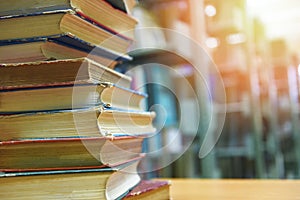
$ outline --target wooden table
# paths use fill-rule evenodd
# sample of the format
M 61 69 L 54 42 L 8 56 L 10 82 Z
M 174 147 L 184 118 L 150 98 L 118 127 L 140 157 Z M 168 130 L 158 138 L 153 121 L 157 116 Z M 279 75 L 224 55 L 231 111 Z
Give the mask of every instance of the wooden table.
M 244 180 L 218 179 L 170 179 L 171 181 L 171 196 L 173 200 L 300 200 L 300 180 L 262 180 L 246 179 Z

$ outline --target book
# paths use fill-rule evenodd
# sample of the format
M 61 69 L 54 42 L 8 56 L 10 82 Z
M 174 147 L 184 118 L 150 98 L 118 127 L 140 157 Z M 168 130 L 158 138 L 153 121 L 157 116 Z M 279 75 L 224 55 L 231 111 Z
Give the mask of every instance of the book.
M 112 5 L 113 7 L 122 11 L 126 13 L 128 13 L 127 4 L 127 0 L 103 0 L 105 1 Z
M 107 29 L 119 33 L 123 33 L 129 37 L 134 38 L 133 31 L 137 23 L 136 19 L 125 13 L 124 10 L 126 10 L 126 4 L 121 0 L 115 1 L 93 0 L 53 0 L 49 1 L 41 0 L 38 1 L 34 0 L 13 0 L 9 2 L 1 2 L 0 11 L 0 16 L 26 15 L 34 13 L 38 13 L 47 12 L 55 10 L 63 10 L 68 9 L 73 10 L 85 17 L 103 25 Z
M 131 164 L 120 170 L 117 168 L 104 168 L 82 169 L 62 170 L 40 171 L 8 172 L 0 173 L 0 195 L 1 199 L 10 200 L 21 200 L 28 199 L 32 200 L 43 199 L 54 199 L 58 200 L 63 199 L 83 199 L 87 200 L 92 199 L 120 199 L 126 195 L 130 189 L 139 183 L 140 178 L 137 172 L 138 161 Z
M 71 109 L 86 108 L 94 106 L 102 105 L 106 107 L 113 107 L 130 110 L 143 110 L 140 103 L 147 95 L 138 92 L 109 83 L 104 82 L 100 84 L 65 84 L 41 87 L 16 88 L 0 90 L 0 113 L 17 113 L 24 112 L 43 111 Z
M 88 57 L 91 57 L 91 59 L 95 57 L 99 57 L 100 56 L 110 60 L 118 62 L 123 61 L 128 61 L 132 60 L 132 58 L 126 54 L 121 54 L 117 52 L 98 46 L 82 40 L 70 34 L 69 34 L 64 35 L 64 36 L 44 38 L 43 37 L 37 38 L 29 38 L 21 40 L 2 40 L 0 41 L 0 45 L 2 48 L 10 50 L 11 48 L 7 47 L 7 49 L 5 46 L 15 45 L 19 45 L 17 46 L 12 46 L 12 48 L 17 47 L 22 44 L 38 42 L 49 42 L 54 43 L 60 45 L 63 47 L 69 48 L 68 51 L 73 49 L 88 54 Z M 70 54 L 68 53 L 72 54 L 70 53 L 72 52 L 62 52 L 67 55 L 63 55 L 65 56 L 58 55 L 64 50 L 54 49 L 57 47 L 51 48 L 47 46 L 46 54 L 49 53 L 49 55 L 53 56 L 62 57 L 64 58 Z M 76 51 L 74 56 L 73 57 L 79 54 Z M 72 56 L 70 57 L 65 58 L 68 59 L 72 58 Z M 12 57 L 15 55 L 9 55 Z M 52 52 L 47 52 L 49 50 Z M 32 50 L 29 51 L 33 51 L 33 48 Z M 87 56 L 82 56 L 85 57 Z M 49 58 L 52 59 L 54 58 Z
M 125 0 L 121 1 L 115 0 L 106 0 L 109 2 L 119 2 L 117 3 L 121 2 L 120 5 L 122 11 L 122 8 L 126 8 L 124 9 L 126 13 L 130 16 L 133 16 L 133 11 L 136 7 L 138 3 L 136 0 Z M 113 4 L 114 3 L 110 3 L 113 5 L 112 6 L 116 7 Z
M 114 167 L 141 158 L 143 137 L 124 136 L 122 137 L 117 137 L 113 139 L 108 137 L 98 137 L 80 138 L 76 137 L 72 138 L 21 140 L 4 141 L 0 142 L 0 171 L 31 171 L 39 169 L 48 170 L 57 170 L 69 168 L 81 168 L 83 169 L 97 167 L 97 168 L 106 167 Z
M 93 52 L 85 51 L 51 41 L 45 40 L 37 40 L 29 42 L 12 43 L 5 45 L 0 45 L 0 63 L 4 64 L 7 63 L 17 63 L 30 62 L 51 60 L 66 59 L 73 59 L 87 57 L 92 60 L 98 63 L 113 69 L 116 65 L 116 64 L 120 63 L 119 59 L 117 55 L 112 59 L 113 55 L 110 56 L 110 58 L 107 58 L 108 55 L 101 56 L 105 53 L 93 54 Z
M 4 64 L 0 64 L 0 89 L 16 88 L 25 87 L 29 87 L 48 86 L 73 82 L 74 84 L 89 83 L 94 83 L 109 82 L 117 84 L 122 87 L 128 88 L 130 87 L 131 79 L 130 77 L 109 68 L 87 58 L 79 58 L 77 59 L 69 59 L 49 61 L 34 62 L 22 63 Z
M 68 0 L 66 1 L 59 0 L 37 1 L 25 0 L 27 1 L 18 0 L 14 0 L 10 2 L 12 3 L 2 2 L 1 3 L 0 12 L 0 16 L 24 14 L 35 12 L 47 11 L 55 9 L 60 9 L 71 8 L 75 9 L 74 2 L 78 4 L 79 3 L 83 3 L 78 1 L 77 2 Z M 92 2 L 100 5 L 105 4 L 103 3 L 106 2 L 116 9 L 117 9 L 125 13 L 127 13 L 126 6 L 126 0 L 98 0 L 100 1 L 104 1 L 104 2 Z M 104 5 L 107 6 L 109 5 Z
M 102 106 L 94 107 L 84 109 L 62 110 L 43 112 L 38 112 L 15 114 L 0 114 L 0 141 L 28 139 L 43 138 L 54 138 L 77 137 L 93 137 L 106 136 L 117 137 L 121 135 L 144 136 L 154 133 L 155 129 L 152 124 L 153 119 L 155 116 L 155 112 L 145 112 L 114 109 L 105 108 Z
M 57 39 L 67 37 L 75 37 L 96 46 L 100 46 L 120 54 L 125 54 L 132 43 L 132 39 L 105 29 L 104 29 L 102 25 L 85 19 L 71 10 L 48 11 L 50 12 L 25 15 L 11 16 L 5 16 L 0 18 L 0 29 L 2 30 L 0 34 L 0 43 L 29 40 L 33 38 L 55 38 Z
M 170 194 L 170 183 L 169 181 L 157 180 L 142 180 L 139 184 L 130 191 L 123 199 L 126 200 L 145 200 L 149 199 L 162 200 L 167 200 L 171 199 Z

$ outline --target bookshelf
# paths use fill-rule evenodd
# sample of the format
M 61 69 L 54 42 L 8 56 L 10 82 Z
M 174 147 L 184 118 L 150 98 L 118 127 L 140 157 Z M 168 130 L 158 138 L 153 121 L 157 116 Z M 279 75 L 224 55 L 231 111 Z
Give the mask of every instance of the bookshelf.
M 298 91 L 299 87 L 297 83 L 297 62 L 297 58 L 291 55 L 285 41 L 281 40 L 274 40 L 269 43 L 271 49 L 269 58 L 270 60 L 270 65 L 267 69 L 267 73 L 269 74 L 269 102 L 273 109 L 273 113 L 277 113 L 277 115 L 270 114 L 269 117 L 270 123 L 270 127 L 275 134 L 270 134 L 269 141 L 269 151 L 273 153 L 275 162 L 270 169 L 270 176 L 278 177 L 278 174 L 284 177 L 289 177 L 294 178 L 299 177 L 298 169 L 299 169 L 297 144 L 299 139 L 296 133 L 299 129 L 298 125 L 299 117 L 297 113 L 299 104 L 298 99 L 299 95 Z M 276 47 L 280 44 L 280 48 Z
M 169 110 L 171 115 L 177 116 L 176 121 L 171 124 L 164 127 L 164 134 L 168 135 L 168 131 L 176 129 L 180 131 L 181 139 L 177 142 L 185 148 L 185 142 L 192 144 L 181 157 L 169 166 L 156 174 L 162 176 L 177 176 L 200 177 L 204 175 L 208 177 L 217 177 L 216 168 L 212 168 L 216 165 L 213 151 L 205 158 L 201 160 L 198 156 L 199 152 L 199 148 L 203 143 L 210 121 L 211 114 L 209 110 L 210 100 L 208 85 L 203 82 L 209 80 L 209 73 L 215 71 L 210 69 L 211 61 L 203 49 L 199 50 L 199 46 L 203 47 L 205 37 L 205 25 L 203 7 L 203 1 L 189 1 L 140 1 L 140 9 L 144 9 L 158 18 L 152 19 L 154 23 L 148 23 L 157 27 L 162 31 L 156 35 L 164 35 L 163 42 L 157 44 L 156 48 L 147 48 L 141 52 L 138 47 L 145 47 L 146 41 L 137 41 L 138 50 L 130 52 L 129 55 L 133 57 L 132 61 L 125 63 L 119 67 L 128 69 L 149 63 L 157 63 L 165 65 L 180 73 L 184 73 L 182 77 L 170 74 L 164 76 L 168 83 L 168 87 L 175 89 L 175 97 L 180 100 L 179 104 L 184 107 L 190 115 L 183 117 L 191 119 L 189 123 L 195 129 L 191 133 L 186 127 L 190 125 L 178 129 L 180 120 L 178 117 L 182 116 L 178 105 L 172 106 L 177 110 L 174 114 Z M 194 105 L 200 109 L 201 113 L 201 120 L 196 120 L 199 113 L 192 109 L 190 105 Z M 189 91 L 189 87 L 184 86 L 185 81 L 189 83 L 196 95 L 192 96 L 190 92 L 183 91 Z M 145 67 L 145 71 L 148 72 L 146 76 L 150 76 L 153 71 L 150 65 Z M 151 105 L 157 103 L 150 98 L 148 102 Z M 150 92 L 151 96 L 159 96 L 154 89 L 155 93 Z M 158 158 L 153 158 L 154 162 L 161 162 Z M 214 138 L 208 138 L 204 141 L 209 142 Z M 180 34 L 172 34 L 172 31 L 178 31 Z M 155 76 L 159 73 L 164 73 L 157 70 Z M 170 157 L 181 155 L 176 153 Z M 147 36 L 142 39 L 147 41 Z M 166 45 L 161 48 L 161 43 Z M 192 68 L 198 65 L 198 69 Z M 147 18 L 139 15 L 142 19 Z M 177 43 L 181 40 L 185 42 Z M 196 116 L 195 119 L 189 117 Z M 157 40 L 162 42 L 162 39 Z
M 287 148 L 288 144 L 300 142 L 297 135 L 298 127 L 298 111 L 299 81 L 295 66 L 291 68 L 284 67 L 288 75 L 283 82 L 287 87 L 283 98 L 277 95 L 278 86 L 273 82 L 275 70 L 271 65 L 271 50 L 269 41 L 264 30 L 263 25 L 258 19 L 252 18 L 246 10 L 246 0 L 236 0 L 224 3 L 216 0 L 195 1 L 191 0 L 180 0 L 154 1 L 140 0 L 140 6 L 150 14 L 154 23 L 150 24 L 160 29 L 159 33 L 153 34 L 164 40 L 157 39 L 157 48 L 131 52 L 134 61 L 124 64 L 132 67 L 153 62 L 161 63 L 183 72 L 191 67 L 199 65 L 203 77 L 199 77 L 195 71 L 185 77 L 191 84 L 196 92 L 201 114 L 200 125 L 192 145 L 180 158 L 167 168 L 158 172 L 153 176 L 196 177 L 202 177 L 213 178 L 217 177 L 270 178 L 297 177 L 299 166 L 297 162 L 298 150 L 297 145 Z M 199 148 L 203 143 L 206 130 L 209 126 L 211 117 L 220 117 L 226 115 L 224 128 L 220 139 L 215 148 L 204 158 L 199 159 Z M 193 44 L 187 42 L 183 45 L 177 45 L 182 38 L 173 36 L 166 29 L 178 31 L 186 36 L 192 38 L 195 43 L 200 44 L 212 59 L 214 63 L 195 50 Z M 283 114 L 278 105 L 284 97 L 291 108 L 285 111 L 289 136 L 285 139 L 278 137 L 282 133 L 283 123 L 282 119 Z M 227 98 L 225 102 L 220 100 L 222 96 L 220 89 L 213 84 L 220 74 L 224 84 Z M 170 78 L 175 88 L 182 80 L 169 74 L 168 83 Z M 203 84 L 203 79 L 210 79 L 209 90 L 213 96 L 207 93 L 207 85 Z M 180 145 L 189 137 L 183 128 Z M 190 100 L 188 94 L 181 92 L 186 101 Z M 289 53 L 282 52 L 278 53 L 289 57 Z M 207 139 L 212 142 L 216 135 Z M 217 70 L 212 69 L 213 64 L 217 65 Z M 216 111 L 211 112 L 212 104 Z M 156 158 L 154 163 L 162 161 Z M 162 45 L 164 50 L 158 50 Z M 185 92 L 185 86 L 180 89 Z M 226 107 L 226 113 L 222 108 Z M 293 143 L 290 139 L 295 138 Z M 146 40 L 140 43 L 145 44 Z M 214 133 L 218 133 L 215 128 Z

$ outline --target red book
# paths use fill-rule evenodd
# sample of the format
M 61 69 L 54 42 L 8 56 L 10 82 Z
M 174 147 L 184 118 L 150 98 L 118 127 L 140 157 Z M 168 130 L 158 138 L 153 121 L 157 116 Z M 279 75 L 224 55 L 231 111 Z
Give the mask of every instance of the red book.
M 151 180 L 142 180 L 139 184 L 128 193 L 124 198 L 124 200 L 132 200 L 139 199 L 137 200 L 149 199 L 162 200 L 166 200 L 170 199 L 170 183 L 169 181 Z

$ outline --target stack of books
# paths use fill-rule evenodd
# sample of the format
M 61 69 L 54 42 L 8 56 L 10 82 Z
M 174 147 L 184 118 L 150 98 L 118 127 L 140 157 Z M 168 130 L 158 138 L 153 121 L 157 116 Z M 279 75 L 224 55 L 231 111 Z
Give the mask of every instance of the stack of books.
M 138 173 L 138 165 L 143 157 L 142 146 L 144 138 L 156 131 L 152 124 L 156 113 L 145 111 L 140 104 L 146 95 L 130 89 L 131 78 L 114 70 L 114 66 L 123 60 L 130 59 L 126 52 L 134 38 L 133 31 L 136 21 L 126 13 L 126 5 L 120 1 L 106 0 L 56 0 L 46 1 L 26 0 L 28 1 L 14 0 L 7 2 L 2 2 L 0 6 L 0 144 L 0 199 L 101 199 L 142 198 L 157 194 L 164 199 L 168 199 L 169 182 L 157 181 L 149 183 L 142 181 Z

